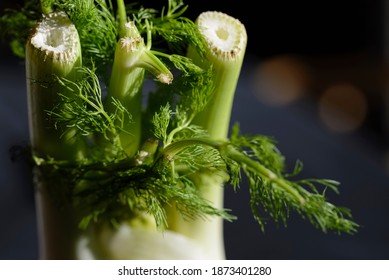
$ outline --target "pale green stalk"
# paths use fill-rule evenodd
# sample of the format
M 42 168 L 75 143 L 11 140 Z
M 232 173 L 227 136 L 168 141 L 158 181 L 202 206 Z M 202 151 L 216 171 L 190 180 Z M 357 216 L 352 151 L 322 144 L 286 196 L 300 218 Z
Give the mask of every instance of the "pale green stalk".
M 60 106 L 60 98 L 59 93 L 64 94 L 71 98 L 71 92 L 59 85 L 56 78 L 64 78 L 75 82 L 77 78 L 77 67 L 81 66 L 81 52 L 79 39 L 77 31 L 64 12 L 45 14 L 33 31 L 26 46 L 26 69 L 30 140 L 34 155 L 42 157 L 51 157 L 57 160 L 65 160 L 74 161 L 84 158 L 84 143 L 74 137 L 75 130 L 70 129 L 65 132 L 56 128 L 54 121 L 49 119 L 48 112 L 53 110 L 56 106 Z M 40 233 L 41 257 L 45 259 L 66 258 L 74 258 L 74 241 L 78 234 L 77 220 L 70 206 L 65 203 L 62 208 L 58 206 L 60 194 L 65 188 L 60 180 L 51 178 L 42 174 L 42 170 L 36 169 L 35 178 L 38 219 Z
M 204 12 L 197 18 L 196 22 L 207 43 L 206 57 L 201 57 L 194 48 L 189 48 L 188 55 L 197 65 L 206 68 L 212 65 L 214 73 L 214 79 L 215 89 L 209 103 L 205 109 L 194 119 L 193 124 L 196 124 L 206 129 L 210 137 L 217 140 L 223 140 L 227 139 L 231 112 L 234 96 L 240 73 L 244 57 L 247 41 L 247 36 L 245 28 L 238 20 L 220 12 Z M 172 229 L 196 240 L 207 252 L 209 257 L 213 259 L 225 259 L 223 231 L 223 220 L 218 217 L 205 220 L 185 221 L 178 215 L 171 214 L 171 219 Z M 224 172 L 217 172 L 208 171 L 196 174 L 195 181 L 204 198 L 212 202 L 215 207 L 219 208 L 223 208 L 223 187 L 228 177 Z
M 188 56 L 198 65 L 205 68 L 212 64 L 213 69 L 215 89 L 209 103 L 205 109 L 197 115 L 193 123 L 200 125 L 207 130 L 210 137 L 216 139 L 226 139 L 228 135 L 232 106 L 237 85 L 244 57 L 247 41 L 247 36 L 245 28 L 243 24 L 237 20 L 221 12 L 204 12 L 198 18 L 196 22 L 207 43 L 208 47 L 205 58 L 200 57 L 193 47 L 188 49 Z
M 73 137 L 76 131 L 71 129 L 65 132 L 55 127 L 55 122 L 48 118 L 48 111 L 52 111 L 60 102 L 60 97 L 59 93 L 64 93 L 71 97 L 71 92 L 57 83 L 57 78 L 64 78 L 75 82 L 77 78 L 77 67 L 81 66 L 81 50 L 77 31 L 68 18 L 65 13 L 51 13 L 44 16 L 43 20 L 38 24 L 33 33 L 26 46 L 26 69 L 30 134 L 31 142 L 34 151 L 41 155 L 49 156 L 59 159 L 75 160 L 83 157 L 83 146 L 82 142 Z
M 128 156 L 132 156 L 138 151 L 142 135 L 141 123 L 142 105 L 142 91 L 144 80 L 145 70 L 150 71 L 160 82 L 169 83 L 172 81 L 172 75 L 165 65 L 154 55 L 150 49 L 150 43 L 146 46 L 142 38 L 133 22 L 127 22 L 123 28 L 120 27 L 122 36 L 117 43 L 109 87 L 109 98 L 113 98 L 119 101 L 125 107 L 129 114 L 125 120 L 120 133 L 119 131 L 120 144 Z M 108 100 L 107 112 L 113 112 L 116 110 L 116 106 Z

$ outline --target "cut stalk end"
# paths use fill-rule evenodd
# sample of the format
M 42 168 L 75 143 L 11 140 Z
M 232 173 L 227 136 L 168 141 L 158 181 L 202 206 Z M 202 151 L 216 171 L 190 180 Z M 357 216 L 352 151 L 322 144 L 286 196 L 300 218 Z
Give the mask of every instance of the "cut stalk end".
M 188 50 L 188 57 L 192 59 L 199 67 L 208 68 L 211 64 L 214 73 L 213 77 L 215 88 L 210 101 L 204 110 L 195 118 L 194 122 L 206 129 L 211 137 L 217 139 L 222 139 L 227 138 L 230 121 L 230 116 L 234 97 L 245 53 L 247 42 L 247 34 L 244 25 L 238 20 L 226 14 L 220 12 L 209 11 L 200 14 L 196 21 L 200 32 L 203 36 L 206 42 L 205 58 L 201 55 L 191 46 Z
M 235 61 L 244 55 L 245 50 L 247 43 L 247 34 L 244 25 L 238 20 L 228 15 L 221 12 L 209 11 L 207 12 L 201 13 L 197 19 L 197 24 L 208 45 L 209 53 L 216 57 L 218 60 L 225 61 Z
M 61 72 L 71 71 L 75 62 L 81 58 L 81 48 L 78 33 L 75 27 L 64 12 L 60 12 L 56 13 L 51 13 L 43 16 L 43 19 L 37 24 L 36 28 L 32 34 L 31 38 L 28 42 L 29 49 L 33 49 L 37 54 L 41 56 L 43 62 L 51 63 L 55 66 L 54 71 L 57 70 Z

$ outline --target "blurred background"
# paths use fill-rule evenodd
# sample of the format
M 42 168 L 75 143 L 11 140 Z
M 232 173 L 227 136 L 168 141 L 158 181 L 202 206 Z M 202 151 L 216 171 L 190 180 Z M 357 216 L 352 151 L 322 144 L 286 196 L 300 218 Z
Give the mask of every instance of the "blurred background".
M 274 137 L 290 168 L 299 159 L 305 164 L 301 177 L 312 178 L 329 178 L 341 182 L 339 195 L 329 192 L 328 197 L 334 204 L 350 208 L 355 219 L 361 226 L 360 232 L 352 236 L 320 232 L 292 212 L 286 226 L 276 225 L 270 220 L 263 233 L 252 217 L 248 204 L 249 197 L 246 183 L 235 193 L 230 189 L 226 189 L 225 204 L 239 219 L 235 222 L 225 224 L 225 239 L 227 258 L 232 259 L 389 259 L 389 75 L 388 71 L 389 49 L 389 1 L 381 0 L 287 2 L 269 1 L 222 1 L 211 0 L 204 2 L 186 0 L 189 7 L 186 15 L 194 20 L 200 12 L 208 10 L 222 11 L 238 19 L 246 26 L 249 40 L 243 67 L 236 94 L 231 123 L 240 122 L 242 133 L 261 134 Z M 33 190 L 27 167 L 23 162 L 11 160 L 9 151 L 13 146 L 28 143 L 28 133 L 25 91 L 24 62 L 12 56 L 7 46 L 2 43 L 0 66 L 0 194 L 0 259 L 38 259 L 37 234 Z M 14 7 L 19 1 L 2 1 L 0 5 L 0 16 L 6 7 Z M 156 7 L 153 1 L 142 1 L 146 7 Z M 159 1 L 160 6 L 165 5 L 166 1 Z

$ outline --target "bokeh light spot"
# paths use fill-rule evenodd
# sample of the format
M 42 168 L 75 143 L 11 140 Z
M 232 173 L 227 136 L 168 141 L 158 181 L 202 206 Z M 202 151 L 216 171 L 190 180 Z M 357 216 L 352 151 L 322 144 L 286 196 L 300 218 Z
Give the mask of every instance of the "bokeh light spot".
M 273 106 L 280 106 L 289 104 L 302 96 L 307 89 L 311 79 L 309 72 L 305 64 L 299 59 L 296 57 L 287 55 L 269 59 L 263 62 L 258 65 L 254 77 L 254 92 L 261 102 Z
M 334 84 L 328 87 L 322 94 L 319 101 L 319 113 L 322 121 L 332 131 L 340 133 L 349 133 L 354 131 L 361 127 L 366 118 L 368 107 L 366 97 L 362 90 L 350 83 L 341 83 L 339 84 Z

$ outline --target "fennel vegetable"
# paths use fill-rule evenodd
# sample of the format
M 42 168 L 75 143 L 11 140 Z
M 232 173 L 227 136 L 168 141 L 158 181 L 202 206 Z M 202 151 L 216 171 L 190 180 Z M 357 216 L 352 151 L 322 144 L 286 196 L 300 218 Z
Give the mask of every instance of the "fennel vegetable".
M 21 55 L 20 46 L 25 45 L 26 73 L 28 89 L 32 157 L 35 163 L 38 206 L 41 210 L 43 258 L 146 259 L 224 259 L 223 220 L 233 221 L 236 217 L 223 207 L 223 190 L 227 184 L 238 190 L 243 175 L 247 177 L 251 196 L 250 203 L 253 215 L 263 231 L 265 224 L 264 212 L 276 221 L 286 223 L 288 211 L 295 211 L 323 231 L 354 233 L 358 228 L 348 209 L 336 206 L 327 201 L 324 190 L 328 188 L 337 191 L 338 182 L 325 179 L 293 180 L 285 175 L 285 162 L 272 139 L 262 135 L 242 135 L 237 124 L 229 134 L 230 116 L 235 92 L 244 58 L 247 41 L 246 29 L 241 22 L 221 12 L 204 12 L 194 21 L 183 16 L 187 8 L 182 1 L 170 0 L 162 12 L 134 5 L 126 6 L 123 0 L 119 0 L 113 5 L 108 1 L 54 1 L 41 1 L 42 18 L 37 17 L 38 11 L 32 12 L 26 8 L 3 16 L 2 23 L 14 30 L 21 26 L 31 30 L 31 37 L 11 38 L 16 54 Z M 152 92 L 145 92 L 144 85 L 153 82 Z M 18 16 L 22 14 L 27 20 L 18 25 Z M 296 165 L 296 173 L 301 170 L 301 165 Z M 25 7 L 35 7 L 29 1 Z

